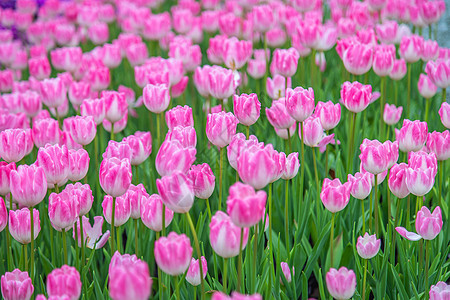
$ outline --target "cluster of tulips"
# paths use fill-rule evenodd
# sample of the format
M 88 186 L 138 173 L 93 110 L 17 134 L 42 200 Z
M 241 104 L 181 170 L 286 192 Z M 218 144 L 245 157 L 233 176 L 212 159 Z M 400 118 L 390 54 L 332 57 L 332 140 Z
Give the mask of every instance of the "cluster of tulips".
M 450 49 L 438 46 L 438 22 L 445 13 L 446 3 L 440 0 L 270 0 L 177 0 L 102 1 L 17 0 L 0 2 L 0 245 L 1 292 L 4 299 L 163 299 L 328 299 L 423 299 L 446 300 L 450 299 L 450 238 L 449 203 L 450 108 L 445 92 L 450 85 Z

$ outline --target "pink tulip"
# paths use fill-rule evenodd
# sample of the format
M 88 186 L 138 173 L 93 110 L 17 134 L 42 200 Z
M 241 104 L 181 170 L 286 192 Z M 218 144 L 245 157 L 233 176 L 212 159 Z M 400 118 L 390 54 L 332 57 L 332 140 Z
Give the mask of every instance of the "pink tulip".
M 145 226 L 146 226 L 152 230 L 158 232 L 162 230 L 162 213 L 163 205 L 162 198 L 157 194 L 153 194 L 151 195 L 142 197 L 140 205 L 141 205 L 140 215 L 141 219 Z M 174 212 L 167 207 L 165 207 L 165 227 L 167 228 L 170 224 L 173 218 Z
M 250 59 L 248 62 L 247 67 L 247 71 L 248 75 L 255 79 L 261 79 L 264 75 L 266 72 L 266 61 L 265 59 L 261 60 L 257 59 Z
M 142 132 L 138 131 L 134 134 L 124 138 L 123 142 L 128 144 L 130 148 L 131 152 L 131 165 L 139 165 L 143 163 L 147 159 L 151 153 L 152 149 L 152 140 L 150 132 Z
M 81 292 L 82 284 L 80 279 L 80 275 L 75 267 L 64 265 L 60 268 L 55 269 L 47 276 L 47 292 L 50 298 L 55 297 L 67 297 L 67 299 L 74 300 L 79 299 Z
M 450 295 L 450 285 L 448 285 L 444 282 L 443 281 L 439 281 L 436 285 L 432 285 L 430 289 L 429 294 L 430 300 L 443 300 L 447 299 Z
M 179 171 L 175 171 L 172 175 L 168 175 L 164 176 L 160 179 L 157 179 L 156 183 L 158 191 L 161 196 L 163 203 L 169 208 L 175 212 L 180 213 L 185 213 L 189 211 L 193 204 L 194 198 L 194 192 L 192 183 L 190 179 L 183 173 Z
M 381 45 L 377 47 L 376 46 L 373 58 L 373 66 L 372 66 L 374 71 L 378 76 L 382 77 L 386 76 L 390 74 L 394 65 L 395 57 L 395 45 Z
M 87 217 L 83 216 L 82 218 L 83 226 L 83 230 L 84 236 L 83 234 L 84 242 L 85 246 L 91 249 L 99 249 L 103 247 L 106 243 L 110 235 L 109 229 L 104 233 L 102 233 L 103 217 L 99 216 L 94 216 L 94 224 L 92 227 Z M 73 236 L 75 240 L 75 230 L 77 230 L 78 240 L 78 244 L 81 248 L 81 242 L 80 225 L 78 220 L 74 226 Z
M 290 88 L 291 86 L 291 79 L 289 78 L 285 78 L 280 75 L 276 74 L 276 76 L 275 74 L 272 81 L 272 79 L 268 77 L 267 80 L 266 85 L 267 93 L 271 99 L 279 99 L 285 96 L 286 88 Z M 287 85 L 286 83 L 287 80 Z
M 47 181 L 45 173 L 43 168 L 35 165 L 27 166 L 29 165 L 20 165 L 17 170 L 12 170 L 10 174 L 10 187 L 13 198 L 16 202 L 23 206 L 30 207 L 36 206 L 38 204 L 43 200 L 46 195 L 47 191 Z M 30 184 L 31 181 L 34 184 Z
M 126 159 L 131 160 L 132 154 L 132 150 L 130 146 L 127 142 L 124 141 L 118 142 L 110 140 L 107 147 L 106 147 L 105 151 L 102 155 L 103 159 L 107 159 L 115 157 L 121 160 Z
M 286 91 L 286 109 L 290 116 L 299 122 L 303 122 L 313 113 L 315 104 L 314 99 L 314 92 L 312 88 L 304 89 L 301 87 L 297 87 L 294 89 L 288 88 Z
M 419 168 L 414 169 L 412 168 L 406 168 L 406 185 L 409 191 L 414 195 L 419 196 L 423 196 L 427 194 L 432 188 L 434 184 L 435 180 L 435 176 L 436 174 L 434 169 L 432 168 L 423 169 Z
M 12 70 L 7 69 L 7 70 L 0 71 L 0 92 L 4 92 L 3 93 L 11 91 L 14 80 L 14 76 Z
M 54 193 L 50 194 L 49 198 L 48 211 L 50 221 L 52 225 L 57 231 L 68 230 L 73 227 L 79 216 L 80 212 L 80 201 L 74 200 L 73 195 L 68 191 L 64 190 L 58 194 Z
M 341 99 L 348 110 L 352 112 L 357 113 L 362 111 L 367 108 L 367 107 L 372 101 L 372 87 L 369 85 L 364 85 L 358 82 L 351 83 L 347 81 L 342 84 L 340 93 Z
M 272 65 L 271 63 L 271 68 L 273 75 L 278 74 L 284 77 L 292 77 L 296 73 L 297 69 L 297 65 L 299 57 L 299 54 L 296 49 L 292 48 L 287 49 L 276 49 L 273 54 Z
M 89 98 L 91 94 L 90 85 L 88 82 L 81 81 L 79 82 L 73 81 L 70 85 L 68 91 L 68 96 L 71 103 L 76 107 L 77 107 L 82 104 L 84 100 Z
M 428 136 L 426 145 L 428 149 L 436 155 L 438 161 L 444 161 L 450 158 L 450 134 L 448 130 L 447 130 L 443 132 L 442 133 L 434 131 L 433 133 L 429 133 Z
M 114 133 L 116 134 L 124 130 L 127 125 L 128 117 L 128 111 L 126 111 L 123 117 L 118 121 L 114 123 Z M 112 128 L 112 123 L 106 119 L 104 119 L 102 123 L 103 127 L 107 132 L 111 132 Z
M 375 175 L 382 173 L 388 169 L 389 161 L 389 149 L 386 143 L 383 144 L 377 140 L 372 140 L 364 139 L 363 143 L 360 146 L 361 153 L 359 157 L 361 160 L 362 167 L 367 171 Z
M 394 62 L 393 67 L 390 74 L 389 75 L 390 78 L 397 81 L 402 79 L 406 74 L 407 72 L 407 68 L 406 63 L 404 59 L 396 59 Z
M 46 56 L 41 56 L 43 57 L 39 57 L 31 58 L 29 59 L 28 64 L 30 76 L 34 77 L 38 80 L 42 80 L 50 77 L 51 69 L 50 64 Z
M 192 147 L 184 147 L 180 142 L 176 140 L 170 141 L 165 141 L 161 146 L 156 157 L 155 164 L 156 168 L 158 172 L 161 176 L 169 175 L 178 170 L 184 173 L 188 171 L 194 161 L 195 161 L 196 149 Z
M 169 12 L 162 12 L 164 13 L 150 15 L 144 24 L 144 29 L 142 33 L 145 38 L 151 40 L 159 40 L 163 38 L 170 31 L 171 27 L 171 20 Z
M 148 50 L 146 44 L 142 42 L 138 42 L 140 43 L 135 43 L 128 46 L 125 49 L 126 56 L 131 66 L 138 66 L 144 64 L 146 59 L 148 58 Z
M 326 282 L 328 290 L 332 297 L 336 299 L 350 299 L 354 295 L 356 287 L 356 277 L 354 272 L 342 266 L 339 270 L 332 268 L 327 272 L 326 277 Z
M 344 209 L 347 205 L 350 199 L 351 183 L 349 182 L 342 184 L 338 178 L 332 180 L 325 178 L 323 182 L 322 190 L 320 194 L 320 197 L 326 209 L 333 213 L 339 212 Z
M 101 66 L 97 67 L 92 67 L 87 71 L 85 75 L 84 80 L 88 81 L 91 85 L 91 89 L 94 91 L 101 91 L 107 89 L 110 84 L 111 78 L 110 70 L 106 67 L 102 67 Z
M 427 40 L 423 42 L 423 47 L 421 55 L 421 59 L 425 62 L 427 62 L 432 60 L 436 60 L 438 58 L 439 50 L 439 46 L 437 42 L 432 40 Z
M 219 20 L 219 31 L 223 34 L 229 36 L 239 36 L 241 32 L 241 24 L 244 22 L 239 17 L 234 14 L 230 12 L 226 13 L 224 13 L 220 15 Z
M 166 110 L 169 105 L 170 101 L 170 96 L 168 87 L 163 84 L 152 85 L 154 84 L 148 84 L 144 89 L 143 93 L 143 97 L 144 103 L 148 110 L 154 113 L 160 113 Z
M 426 122 L 420 122 L 419 120 L 411 121 L 406 118 L 403 122 L 403 125 L 399 132 L 397 136 L 397 140 L 399 144 L 399 149 L 404 152 L 419 151 L 424 145 L 426 141 L 428 133 L 428 127 Z
M 21 94 L 21 106 L 24 113 L 29 117 L 33 117 L 37 115 L 42 108 L 42 103 L 40 95 L 36 92 L 28 90 L 22 93 Z
M 372 182 L 371 178 L 370 173 L 363 173 L 357 172 L 354 176 L 350 174 L 348 174 L 348 182 L 352 183 L 351 184 L 351 187 L 350 192 L 353 197 L 360 200 L 364 200 L 365 199 L 369 196 L 372 189 Z
M 119 46 L 116 44 L 104 44 L 100 51 L 101 55 L 101 59 L 104 65 L 109 68 L 115 68 L 119 66 L 121 64 L 122 60 L 121 50 Z
M 48 186 L 52 188 L 55 185 L 61 186 L 68 180 L 69 168 L 69 151 L 65 145 L 61 146 L 57 145 L 46 145 L 45 147 L 41 147 L 38 152 L 36 163 L 40 167 L 44 170 L 47 180 Z
M 8 162 L 18 162 L 24 158 L 31 151 L 33 147 L 31 136 L 31 131 L 28 129 L 6 129 L 0 133 L 0 157 L 4 160 Z
M 206 133 L 208 138 L 211 143 L 220 148 L 227 146 L 230 142 L 232 137 L 236 132 L 236 128 L 238 121 L 235 116 L 231 113 L 226 113 L 222 111 L 218 113 L 208 114 L 207 118 L 206 129 Z
M 109 281 L 109 291 L 110 297 L 114 300 L 123 300 L 127 299 L 144 300 L 148 299 L 150 296 L 152 288 L 152 280 L 147 263 L 143 260 L 137 259 L 136 255 L 125 254 L 121 256 L 117 250 L 111 260 L 108 273 Z
M 103 44 L 107 42 L 109 37 L 109 31 L 108 26 L 106 23 L 98 22 L 91 25 L 88 30 L 88 34 L 89 38 L 95 45 L 99 45 Z
M 195 148 L 197 143 L 197 137 L 196 132 L 194 127 L 184 127 L 178 126 L 171 130 L 167 132 L 165 139 L 166 142 L 176 141 L 180 143 L 181 144 L 181 148 Z
M 45 79 L 39 83 L 39 90 L 41 95 L 42 103 L 49 107 L 55 108 L 61 105 L 67 98 L 67 92 L 62 80 L 58 78 L 52 78 L 50 79 Z
M 129 159 L 120 159 L 113 157 L 103 160 L 100 166 L 99 173 L 99 181 L 101 186 L 105 193 L 113 197 L 118 197 L 123 195 L 127 190 L 131 182 L 132 177 L 131 166 Z
M 433 170 L 433 174 L 436 175 L 437 171 L 437 159 L 435 154 L 431 152 L 432 153 L 428 153 L 424 151 L 420 151 L 416 152 L 410 152 L 408 156 L 408 164 L 409 168 L 426 170 L 426 169 L 430 168 Z
M 208 164 L 205 163 L 200 165 L 192 165 L 187 175 L 192 182 L 195 196 L 201 199 L 206 199 L 210 198 L 214 190 L 215 184 L 215 177 L 211 169 Z
M 242 133 L 238 133 L 233 136 L 231 141 L 230 143 L 227 147 L 227 157 L 230 165 L 235 169 L 237 169 L 237 160 L 242 151 L 249 146 L 258 143 L 258 142 L 257 138 L 253 135 L 250 136 L 248 141 L 246 138 L 244 134 Z
M 235 92 L 234 74 L 231 70 L 216 66 L 215 66 L 210 69 L 208 74 L 209 86 L 210 95 L 217 99 L 223 100 L 228 98 L 234 94 Z
M 4 230 L 7 224 L 8 220 L 8 212 L 4 201 L 0 196 L 0 232 Z M 11 198 L 8 200 L 11 201 Z
M 300 164 L 298 156 L 298 152 L 293 152 L 288 155 L 283 166 L 283 173 L 280 177 L 286 180 L 289 180 L 293 178 L 297 175 Z M 284 153 L 281 154 L 285 155 Z
M 254 28 L 255 31 L 262 33 L 269 31 L 273 26 L 275 23 L 275 18 L 274 13 L 272 9 L 269 5 L 257 5 L 259 6 L 254 6 L 252 9 L 252 13 Z
M 383 119 L 385 123 L 389 125 L 393 125 L 397 123 L 400 119 L 403 109 L 403 107 L 399 106 L 400 107 L 396 107 L 394 104 L 390 105 L 387 103 L 386 102 L 383 114 Z
M 397 197 L 401 199 L 404 198 L 410 194 L 406 184 L 406 174 L 408 166 L 404 163 L 399 163 L 401 164 L 395 164 L 390 170 L 388 184 L 389 184 L 389 188 L 393 194 Z
M 182 274 L 188 269 L 192 256 L 193 249 L 192 249 L 189 238 L 184 234 L 179 235 L 174 232 L 170 232 L 168 236 L 159 238 L 155 243 L 154 248 L 154 252 L 155 260 L 159 268 L 164 272 L 170 275 L 175 276 Z
M 247 95 L 248 94 L 235 95 L 233 100 L 234 114 L 237 118 L 239 122 L 246 126 L 250 126 L 254 124 L 259 119 L 260 113 L 261 105 L 256 94 L 252 93 L 253 94 Z
M 139 184 L 136 186 L 132 184 L 131 184 L 127 192 L 122 196 L 128 198 L 130 203 L 131 211 L 131 218 L 134 219 L 139 219 L 141 214 L 141 211 L 140 204 L 143 198 L 149 196 L 146 190 L 143 185 L 144 184 Z
M 194 125 L 193 115 L 192 112 L 192 108 L 186 105 L 182 107 L 182 106 L 179 105 L 169 110 L 165 113 L 165 117 L 167 125 L 169 130 L 173 130 L 174 128 L 178 126 L 187 127 L 193 127 Z
M 358 254 L 364 259 L 370 259 L 377 255 L 380 249 L 381 241 L 380 239 L 377 239 L 375 234 L 370 236 L 367 232 L 363 235 L 365 236 L 360 236 L 358 237 L 356 246 Z
M 431 98 L 436 94 L 437 90 L 437 88 L 430 79 L 429 77 L 424 74 L 420 74 L 419 80 L 418 83 L 418 88 L 420 95 L 426 99 L 430 99 Z
M 72 149 L 69 152 L 69 168 L 68 179 L 74 182 L 83 179 L 87 174 L 89 168 L 89 164 L 90 158 L 88 152 L 83 149 L 76 150 Z
M 236 37 L 232 37 L 227 39 L 223 45 L 223 51 L 222 55 L 223 55 L 224 64 L 229 68 L 233 70 L 238 70 L 242 68 L 247 62 L 250 58 L 252 54 L 252 43 L 249 41 L 239 41 Z
M 426 65 L 425 70 L 427 74 L 431 80 L 437 87 L 442 88 L 448 88 L 450 85 L 450 61 L 448 60 L 439 59 L 436 61 L 429 61 Z
M 238 182 L 230 186 L 230 192 L 227 201 L 227 212 L 234 224 L 239 227 L 249 228 L 259 223 L 264 213 L 267 196 L 264 191 L 260 191 L 256 192 L 251 186 Z
M 240 242 L 241 228 L 235 225 L 227 214 L 221 211 L 217 211 L 215 215 L 212 217 L 210 225 L 210 232 L 209 237 L 211 245 L 215 253 L 224 258 L 236 257 L 239 253 Z M 246 247 L 248 239 L 248 228 L 244 228 L 244 234 L 242 248 L 243 249 Z
M 335 104 L 332 101 L 324 102 L 319 101 L 316 106 L 314 114 L 318 117 L 322 126 L 324 130 L 330 130 L 336 127 L 340 121 L 341 117 L 341 108 L 339 103 Z
M 319 118 L 311 117 L 307 119 L 306 119 L 303 124 L 303 143 L 308 146 L 311 147 L 318 147 L 320 143 L 321 143 L 325 136 L 325 134 Z M 299 127 L 299 136 L 301 139 L 301 131 Z
M 274 127 L 275 133 L 281 138 L 285 140 L 288 140 L 288 136 L 292 137 L 291 138 L 295 135 L 296 129 L 296 123 L 295 123 L 288 129 L 279 129 Z M 289 135 L 288 133 L 289 130 Z
M 368 72 L 372 66 L 373 56 L 373 50 L 371 45 L 370 45 L 356 43 L 351 45 L 347 48 L 343 54 L 343 62 L 345 67 L 347 71 L 355 75 L 360 75 L 364 74 Z
M 408 63 L 413 63 L 417 61 L 421 58 L 423 50 L 423 38 L 420 36 L 416 35 L 413 35 L 409 36 L 404 36 L 401 40 L 400 46 L 399 49 L 400 56 Z
M 115 199 L 115 203 L 114 226 L 118 227 L 126 223 L 129 219 L 131 215 L 131 205 L 130 200 L 127 196 L 127 194 L 123 194 L 125 195 L 120 196 Z M 103 213 L 106 221 L 111 225 L 112 219 L 112 212 L 113 198 L 109 195 L 105 195 L 102 203 Z
M 215 292 L 212 296 L 211 300 L 261 300 L 263 299 L 261 295 L 256 293 L 252 295 L 247 295 L 241 294 L 235 291 L 233 291 L 231 295 L 232 296 L 227 296 L 227 295 L 221 292 Z
M 376 25 L 376 30 L 377 36 L 383 44 L 394 44 L 396 40 L 398 29 L 398 24 L 397 22 L 392 20 L 393 21 L 383 21 L 383 23 L 379 24 Z
M 104 103 L 105 107 L 105 119 L 112 123 L 115 123 L 119 121 L 127 114 L 128 104 L 123 93 L 112 91 L 103 91 L 101 95 L 101 99 Z
M 62 192 L 66 192 L 71 200 L 79 203 L 79 216 L 83 216 L 88 214 L 91 209 L 93 202 L 93 197 L 91 187 L 87 184 L 82 185 L 79 181 L 74 184 L 68 184 Z
M 51 51 L 50 55 L 53 67 L 58 70 L 62 70 L 74 73 L 79 67 L 81 63 L 82 59 L 82 49 L 79 47 L 64 47 L 62 48 L 57 48 Z
M 270 152 L 268 149 L 257 145 L 251 145 L 246 149 L 240 153 L 240 154 L 237 158 L 237 170 L 239 175 L 243 182 L 250 185 L 256 189 L 261 189 L 265 187 L 271 181 L 272 177 L 277 171 L 277 166 L 274 161 Z M 281 173 L 282 175 L 282 168 Z
M 18 242 L 25 245 L 31 242 L 31 227 L 30 212 L 28 208 L 24 208 L 17 210 L 9 210 L 9 222 L 8 220 L 9 227 L 9 231 L 12 237 Z M 33 240 L 35 240 L 39 234 L 41 229 L 39 216 L 39 212 L 37 209 L 33 209 L 33 213 L 34 235 Z
M 450 104 L 443 102 L 439 110 L 439 113 L 441 120 L 442 123 L 445 127 L 450 129 Z
M 438 205 L 431 214 L 430 210 L 427 207 L 423 206 L 417 213 L 415 224 L 416 229 L 417 233 L 407 231 L 404 227 L 395 227 L 396 231 L 403 237 L 411 241 L 417 241 L 423 238 L 425 240 L 433 240 L 439 234 L 442 229 L 443 224 L 442 217 L 441 209 Z
M 280 265 L 282 271 L 284 276 L 285 277 L 287 282 L 290 283 L 292 280 L 291 270 L 287 262 L 281 262 Z M 294 266 L 293 268 L 292 266 L 292 270 L 295 275 L 295 273 Z
M 271 107 L 266 109 L 266 115 L 269 122 L 273 127 L 280 129 L 286 129 L 291 127 L 296 121 L 292 118 L 287 109 L 288 107 L 293 110 L 297 109 L 291 107 L 283 97 L 278 100 L 274 100 Z M 293 96 L 291 102 L 294 102 L 295 100 Z M 296 103 L 292 105 L 302 105 Z
M 70 133 L 72 137 L 75 142 L 84 146 L 90 144 L 96 135 L 97 129 L 93 117 L 89 116 L 84 117 L 82 116 L 74 116 L 64 120 L 64 129 Z
M 16 170 L 17 170 L 16 165 L 14 162 L 9 163 L 2 161 L 0 163 L 0 195 L 4 196 L 10 193 L 10 177 L 11 171 Z
M 2 295 L 5 300 L 11 300 L 18 299 L 27 300 L 31 299 L 34 289 L 31 279 L 28 274 L 28 272 L 23 272 L 18 269 L 16 269 L 11 272 L 7 272 L 1 276 L 1 289 Z
M 92 116 L 96 125 L 98 125 L 102 123 L 105 117 L 105 102 L 100 99 L 87 99 L 83 101 L 83 102 L 80 106 L 80 112 L 82 116 Z
M 200 285 L 201 281 L 200 272 L 200 264 L 198 258 L 197 260 L 193 258 L 192 258 L 187 272 L 186 275 L 186 279 L 191 285 L 196 286 Z M 203 273 L 203 279 L 205 279 L 208 271 L 207 262 L 204 256 L 202 256 L 201 259 L 201 266 Z

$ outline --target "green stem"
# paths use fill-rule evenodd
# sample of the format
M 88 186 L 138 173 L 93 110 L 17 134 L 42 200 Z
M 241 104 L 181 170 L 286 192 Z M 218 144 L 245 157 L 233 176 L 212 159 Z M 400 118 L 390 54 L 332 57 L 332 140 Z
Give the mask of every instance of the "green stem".
M 348 146 L 348 155 L 347 160 L 348 158 L 347 165 L 347 173 L 350 174 L 351 172 L 351 168 L 353 156 L 353 145 L 355 137 L 355 127 L 356 113 L 352 112 L 351 113 L 351 121 L 350 119 L 351 124 L 350 129 L 351 131 L 350 142 Z
M 30 210 L 30 214 L 31 234 L 30 254 L 30 259 L 31 257 L 30 264 L 30 277 L 33 283 L 34 275 L 34 219 L 33 221 L 34 216 L 33 211 L 33 207 L 30 207 L 29 210 Z
M 255 225 L 254 228 L 254 240 L 253 257 L 253 278 L 254 282 L 253 283 L 253 287 L 252 292 L 255 293 L 256 293 L 256 275 L 257 277 L 256 268 L 256 259 L 257 255 L 258 237 L 258 225 Z
M 334 241 L 333 243 L 334 237 L 334 229 L 335 217 L 335 213 L 332 213 L 331 225 L 330 240 L 330 267 L 333 267 L 334 265 L 334 261 L 333 257 L 334 251 Z
M 442 91 L 442 103 L 446 102 L 446 88 L 443 88 Z
M 189 212 L 186 212 L 185 215 L 191 229 L 194 240 L 195 246 L 199 261 L 199 266 L 201 282 L 201 288 L 202 292 L 201 297 L 203 300 L 205 297 L 205 288 L 203 274 L 203 270 L 201 262 L 201 253 L 198 239 L 197 235 L 196 230 L 193 223 L 191 218 Z
M 12 256 L 11 258 L 12 253 L 10 251 L 11 247 L 10 246 L 10 234 L 8 228 L 8 224 L 6 224 L 5 230 L 6 240 L 6 244 L 7 250 L 6 248 L 7 258 L 7 271 L 12 271 L 13 269 L 11 261 L 12 261 Z
M 394 81 L 394 104 L 397 105 L 398 93 L 398 82 L 396 81 Z
M 373 190 L 370 194 L 369 199 L 369 230 L 372 234 L 373 230 L 372 224 L 373 222 L 372 218 L 373 212 Z
M 158 279 L 158 287 L 159 299 L 163 299 L 162 282 L 162 274 L 161 270 L 157 265 Z M 160 232 L 156 232 L 156 239 L 157 241 L 160 237 Z
M 315 61 L 315 51 L 313 48 L 310 55 L 310 71 L 311 87 L 314 88 L 314 84 L 315 78 L 314 79 L 315 65 L 314 67 Z
M 161 144 L 161 132 L 160 127 L 161 127 L 160 123 L 160 119 L 158 115 L 156 118 L 156 122 L 157 128 L 156 127 L 157 137 L 157 147 L 159 148 Z M 152 113 L 150 111 L 150 117 L 152 117 Z
M 412 65 L 409 63 L 407 63 L 407 113 L 405 117 L 405 118 L 409 118 L 410 116 L 410 111 L 411 93 L 411 73 Z
M 249 126 L 246 126 L 246 137 L 248 141 L 249 136 L 249 132 L 250 132 Z
M 431 99 L 425 99 L 426 103 L 425 114 L 425 122 L 428 122 L 428 118 Z
M 269 185 L 268 206 L 269 204 L 269 229 L 268 227 L 269 233 L 269 240 L 268 244 L 269 248 L 269 263 L 271 267 L 270 266 L 269 279 L 268 287 L 269 289 L 269 295 L 271 294 L 270 291 L 272 287 L 272 276 L 274 273 L 273 251 L 272 228 L 273 217 L 272 212 L 272 184 L 271 182 Z
M 181 300 L 180 293 L 180 288 L 178 282 L 178 276 L 174 276 L 174 281 L 176 293 L 176 298 L 177 300 Z
M 285 233 L 287 256 L 288 262 L 289 264 L 290 258 L 290 251 L 289 232 L 289 218 L 290 220 L 289 213 L 289 180 L 286 180 L 285 183 Z
M 317 214 L 319 214 L 320 210 L 320 202 L 321 204 L 320 195 L 320 185 L 319 181 L 317 168 L 316 157 L 315 152 L 316 152 L 314 147 L 312 147 L 313 159 L 314 169 L 316 186 L 317 190 L 317 194 L 316 192 L 317 197 L 316 206 L 317 210 Z
M 439 174 L 439 181 L 438 196 L 438 200 L 440 207 L 443 207 L 442 202 L 442 195 L 443 181 L 444 165 L 444 161 L 438 161 L 439 165 L 440 165 L 438 170 Z
M 362 299 L 365 300 L 366 288 L 366 280 L 368 271 L 367 268 L 368 260 L 366 259 L 364 259 L 364 269 L 363 284 Z
M 226 295 L 227 293 L 227 258 L 223 258 L 223 272 L 222 276 L 223 286 L 223 291 Z
M 119 225 L 116 229 L 117 239 L 117 243 L 116 247 L 118 252 L 120 253 L 121 251 L 121 229 Z
M 137 257 L 139 257 L 139 253 L 138 236 L 138 219 L 134 219 L 134 223 L 135 237 L 135 253 Z
M 165 227 L 166 229 L 165 222 L 165 205 L 163 202 L 162 207 L 162 230 L 161 232 L 162 236 L 165 236 Z
M 300 211 L 304 201 L 303 197 L 303 193 L 304 175 L 305 171 L 304 148 L 304 137 L 303 122 L 300 122 L 300 126 L 301 142 L 300 140 L 301 148 L 301 153 L 300 172 L 301 172 L 300 177 L 300 183 L 299 181 L 300 186 L 299 191 L 298 190 L 300 200 L 298 204 L 299 205 L 298 210 L 298 214 Z
M 384 133 L 385 125 L 383 119 L 384 104 L 386 91 L 385 92 L 386 78 L 387 77 L 381 77 L 380 88 L 381 92 L 380 103 L 380 127 L 379 131 L 382 137 L 386 136 L 385 135 Z
M 427 240 L 425 241 L 426 245 L 426 251 L 425 256 L 426 254 L 425 271 L 425 291 L 429 292 L 429 269 L 430 251 L 430 245 L 431 241 L 429 240 Z
M 111 245 L 111 258 L 114 254 L 115 250 L 115 234 L 114 236 L 115 230 L 115 225 L 114 227 L 115 221 L 115 213 L 116 199 L 117 198 L 113 197 L 112 209 L 111 222 L 111 233 L 110 237 Z
M 82 267 L 85 263 L 85 250 L 84 235 L 82 219 L 81 215 L 79 218 L 80 225 L 80 229 L 81 245 L 81 251 L 82 263 Z M 77 244 L 76 242 L 75 244 Z
M 408 195 L 407 202 L 407 213 L 406 224 L 406 228 L 409 232 L 410 230 L 410 210 L 411 204 L 410 195 Z
M 114 122 L 112 122 L 111 125 L 111 126 L 110 138 L 113 142 L 115 138 L 114 127 Z
M 65 229 L 62 229 L 63 248 L 64 250 L 64 264 L 67 265 L 68 265 L 68 257 L 67 248 L 66 233 Z
M 242 249 L 244 233 L 244 229 L 242 226 L 240 236 L 239 252 L 238 261 L 238 275 L 237 290 L 243 293 L 245 289 L 243 285 L 241 287 L 242 281 L 242 264 L 243 266 L 242 259 Z
M 222 148 L 219 148 L 219 201 L 218 208 L 219 212 L 221 210 L 222 200 L 222 195 L 223 177 L 223 156 L 224 152 Z
M 291 139 L 290 128 L 287 129 L 288 137 L 288 153 L 286 154 L 290 154 L 292 151 L 292 146 Z
M 207 210 L 208 212 L 209 219 L 211 222 L 212 216 L 211 210 L 210 206 L 209 199 L 210 198 L 206 199 Z
M 378 188 L 377 177 L 378 177 L 375 173 L 374 177 L 375 181 L 374 190 L 374 206 L 375 214 L 374 212 L 375 224 L 375 230 L 376 236 L 379 236 L 378 231 L 378 204 L 379 204 L 377 192 L 378 192 Z
M 28 255 L 27 244 L 23 244 L 24 261 L 24 270 L 27 270 L 28 268 Z
M 366 231 L 365 228 L 365 215 L 364 200 L 361 200 L 361 204 L 362 220 L 362 234 L 364 235 Z

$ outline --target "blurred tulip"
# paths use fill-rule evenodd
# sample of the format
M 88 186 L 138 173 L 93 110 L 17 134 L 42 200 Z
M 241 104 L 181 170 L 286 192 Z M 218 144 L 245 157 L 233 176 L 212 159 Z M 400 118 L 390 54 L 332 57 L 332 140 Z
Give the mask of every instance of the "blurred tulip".
M 75 267 L 64 265 L 60 268 L 55 269 L 47 276 L 47 292 L 50 298 L 55 297 L 67 297 L 67 299 L 74 300 L 78 299 L 81 295 L 81 291 L 82 285 L 79 274 Z
M 16 299 L 27 300 L 31 299 L 34 289 L 31 278 L 29 276 L 27 271 L 23 272 L 18 269 L 16 269 L 11 272 L 7 272 L 1 276 L 1 289 L 2 295 L 5 300 L 14 300 Z
M 403 107 L 402 106 L 396 107 L 394 104 L 390 105 L 387 103 L 386 102 L 383 114 L 383 119 L 385 123 L 389 125 L 393 125 L 397 123 L 400 119 L 403 109 Z
M 18 242 L 25 245 L 31 242 L 31 229 L 30 210 L 27 208 L 21 208 L 23 209 L 9 211 L 9 222 L 8 220 L 9 227 L 9 231 L 12 237 Z M 37 209 L 33 209 L 33 213 L 34 235 L 33 240 L 35 240 L 39 234 L 41 229 L 40 223 L 39 212 Z

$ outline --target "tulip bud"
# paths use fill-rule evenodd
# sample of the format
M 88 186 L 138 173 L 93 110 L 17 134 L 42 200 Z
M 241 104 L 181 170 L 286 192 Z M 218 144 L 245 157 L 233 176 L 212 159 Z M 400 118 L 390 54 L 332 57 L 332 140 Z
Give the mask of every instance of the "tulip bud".
M 31 229 L 30 210 L 27 208 L 23 208 L 19 210 L 9 210 L 9 230 L 12 237 L 17 241 L 22 244 L 27 244 L 31 242 Z M 35 240 L 39 234 L 41 229 L 39 216 L 39 212 L 37 209 L 33 209 L 33 213 L 34 235 L 33 240 Z
M 158 232 L 162 230 L 162 213 L 163 205 L 162 198 L 157 194 L 153 194 L 149 196 L 144 195 L 141 199 L 141 204 L 140 215 L 141 219 L 145 226 L 146 226 L 152 230 Z M 167 228 L 170 224 L 173 218 L 174 212 L 167 207 L 165 207 L 165 227 Z
M 326 282 L 328 290 L 332 297 L 336 299 L 350 299 L 354 295 L 356 287 L 356 277 L 354 272 L 342 266 L 339 270 L 332 268 L 327 272 L 326 277 Z
M 186 274 L 186 279 L 191 285 L 196 286 L 200 285 L 201 281 L 200 274 L 200 269 L 199 262 L 198 258 L 197 260 L 193 258 L 192 257 L 190 265 Z M 203 275 L 203 279 L 205 279 L 208 271 L 207 262 L 204 256 L 202 256 L 201 259 L 201 264 Z
M 192 249 L 189 238 L 184 234 L 179 235 L 174 232 L 170 232 L 167 237 L 161 237 L 155 242 L 154 249 L 154 254 L 155 260 L 159 268 L 164 272 L 170 275 L 175 276 L 182 274 L 188 269 L 192 256 L 193 249 Z

